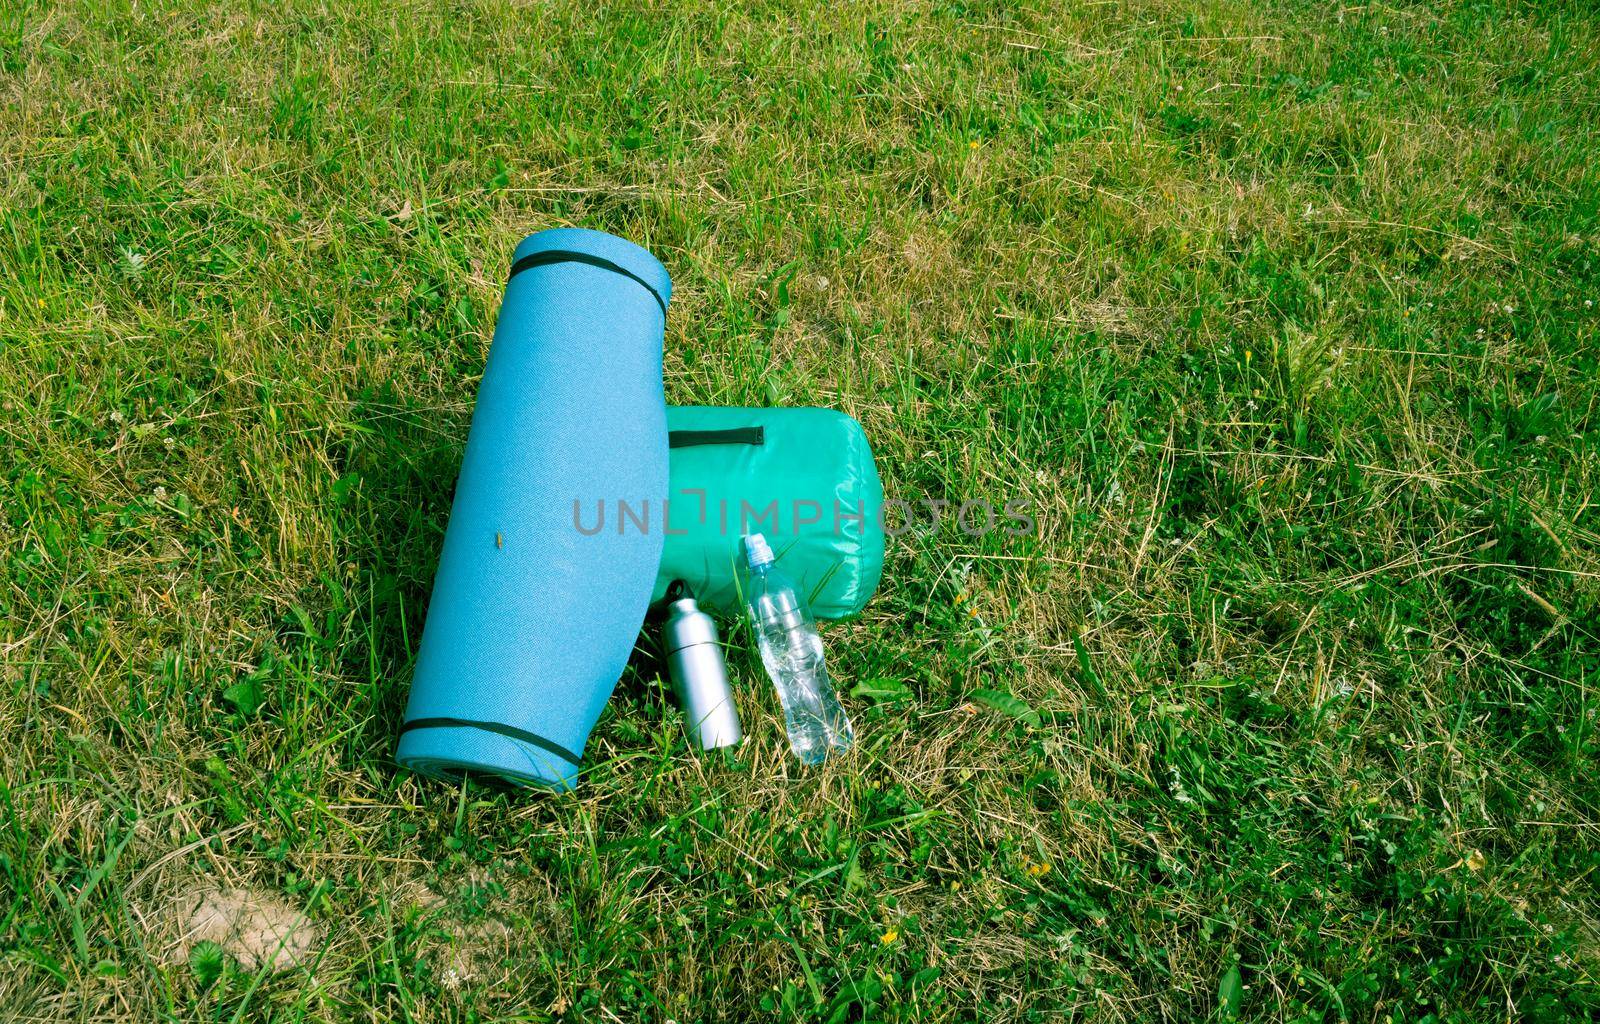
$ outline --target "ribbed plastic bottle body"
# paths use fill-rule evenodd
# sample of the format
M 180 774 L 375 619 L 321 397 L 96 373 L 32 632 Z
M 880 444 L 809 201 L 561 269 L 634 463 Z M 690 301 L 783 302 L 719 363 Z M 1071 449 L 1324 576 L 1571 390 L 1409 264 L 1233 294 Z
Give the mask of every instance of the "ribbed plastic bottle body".
M 779 695 L 793 752 L 805 764 L 819 764 L 831 755 L 847 750 L 853 742 L 853 728 L 833 688 L 825 664 L 822 642 L 808 608 L 790 580 L 770 564 L 750 567 L 748 582 L 748 609 L 763 663 Z

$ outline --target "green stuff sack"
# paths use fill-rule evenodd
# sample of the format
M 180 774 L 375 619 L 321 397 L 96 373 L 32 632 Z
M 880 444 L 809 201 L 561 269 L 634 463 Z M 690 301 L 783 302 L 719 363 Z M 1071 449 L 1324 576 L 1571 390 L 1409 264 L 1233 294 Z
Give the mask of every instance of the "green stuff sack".
M 668 408 L 670 482 L 663 556 L 653 596 L 659 601 L 673 579 L 685 580 L 701 605 L 731 614 L 742 608 L 738 583 L 739 537 L 755 531 L 766 535 L 783 569 L 807 596 L 815 616 L 834 620 L 858 612 L 877 589 L 884 559 L 883 490 L 865 434 L 858 421 L 843 413 L 823 408 L 743 408 L 686 406 Z

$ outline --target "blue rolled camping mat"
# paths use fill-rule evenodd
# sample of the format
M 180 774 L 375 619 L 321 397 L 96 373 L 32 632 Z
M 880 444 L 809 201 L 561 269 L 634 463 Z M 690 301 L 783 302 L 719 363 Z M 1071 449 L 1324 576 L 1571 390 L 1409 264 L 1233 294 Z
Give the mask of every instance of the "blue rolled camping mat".
M 657 506 L 668 486 L 668 447 L 662 373 L 662 345 L 671 278 L 650 252 L 621 238 L 585 229 L 553 229 L 534 234 L 518 245 L 478 395 L 421 642 L 396 760 L 406 768 L 451 780 L 469 774 L 565 789 L 575 785 L 585 743 L 626 664 L 646 613 L 662 551 L 660 529 L 593 529 L 597 510 Z

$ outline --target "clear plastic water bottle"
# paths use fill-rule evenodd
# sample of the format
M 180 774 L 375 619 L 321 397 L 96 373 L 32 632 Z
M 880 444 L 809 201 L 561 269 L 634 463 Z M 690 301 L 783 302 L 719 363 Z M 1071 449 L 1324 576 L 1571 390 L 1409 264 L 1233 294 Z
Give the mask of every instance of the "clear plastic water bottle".
M 753 534 L 743 537 L 747 574 L 747 608 L 764 664 L 782 702 L 792 750 L 803 763 L 814 765 L 851 747 L 854 731 L 833 689 L 824 661 L 823 646 L 808 605 L 791 580 L 776 568 L 774 556 L 763 534 Z

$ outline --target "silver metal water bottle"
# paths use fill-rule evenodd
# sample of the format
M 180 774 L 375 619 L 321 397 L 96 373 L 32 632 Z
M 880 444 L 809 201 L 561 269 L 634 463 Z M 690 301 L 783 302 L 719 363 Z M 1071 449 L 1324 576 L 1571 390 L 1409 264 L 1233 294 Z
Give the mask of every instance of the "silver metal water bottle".
M 683 712 L 687 729 L 697 747 L 706 750 L 735 745 L 742 740 L 742 730 L 728 680 L 725 662 L 714 621 L 699 608 L 692 597 L 682 597 L 669 603 L 663 631 L 663 642 L 669 674 Z

